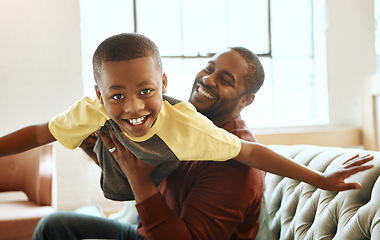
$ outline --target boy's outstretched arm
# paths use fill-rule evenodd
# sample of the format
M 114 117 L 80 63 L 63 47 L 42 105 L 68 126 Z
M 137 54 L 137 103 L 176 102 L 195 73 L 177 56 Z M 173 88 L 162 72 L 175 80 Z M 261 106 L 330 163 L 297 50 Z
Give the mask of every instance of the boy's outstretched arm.
M 359 183 L 345 183 L 344 180 L 352 175 L 362 171 L 364 171 L 373 167 L 373 165 L 363 165 L 373 159 L 373 156 L 368 155 L 368 156 L 359 157 L 358 155 L 350 159 L 340 166 L 326 173 L 322 173 L 311 169 L 273 151 L 261 144 L 257 143 L 247 142 L 242 140 L 242 147 L 240 152 L 236 158 L 234 159 L 246 165 L 250 166 L 278 175 L 287 177 L 305 182 L 325 190 L 334 191 L 339 191 L 362 188 Z
M 42 124 L 29 126 L 8 134 L 0 137 L 0 157 L 14 154 L 22 152 L 40 146 L 50 143 L 56 140 L 50 132 L 48 128 L 48 123 L 44 123 Z

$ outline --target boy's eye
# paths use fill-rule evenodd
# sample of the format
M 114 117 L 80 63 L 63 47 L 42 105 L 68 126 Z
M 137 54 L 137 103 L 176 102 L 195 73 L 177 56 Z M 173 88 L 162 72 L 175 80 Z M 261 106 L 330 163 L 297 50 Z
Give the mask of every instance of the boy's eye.
M 112 96 L 112 99 L 116 100 L 120 100 L 124 98 L 124 95 L 120 94 L 116 94 Z
M 150 89 L 144 89 L 140 91 L 141 96 L 142 95 L 146 95 L 152 92 L 152 90 Z

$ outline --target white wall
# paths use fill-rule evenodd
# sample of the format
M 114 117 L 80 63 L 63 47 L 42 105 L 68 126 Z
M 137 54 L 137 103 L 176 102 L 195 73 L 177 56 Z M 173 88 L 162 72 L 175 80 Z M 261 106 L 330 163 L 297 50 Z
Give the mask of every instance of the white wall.
M 67 108 L 83 94 L 81 67 L 79 0 L 1 0 L 0 5 L 0 83 L 1 99 L 0 104 L 1 116 L 0 120 L 1 126 L 0 135 L 30 124 L 48 121 L 51 117 Z M 374 76 L 375 66 L 373 0 L 326 0 L 328 18 L 329 22 L 327 32 L 327 56 L 331 126 L 336 127 L 346 126 L 355 127 L 362 127 L 363 123 L 362 115 L 363 105 L 367 99 L 363 97 L 371 86 L 370 79 Z M 98 174 L 80 150 L 70 151 L 64 149 L 57 143 L 58 208 L 71 210 L 86 204 L 98 203 L 113 207 L 120 205 L 110 205 L 100 195 Z
M 379 93 L 380 87 L 380 80 L 376 73 L 375 32 L 375 21 L 373 13 L 374 9 L 374 0 L 326 0 L 328 21 L 327 38 L 327 61 L 329 90 L 330 122 L 330 126 L 348 126 L 361 127 L 363 130 L 362 137 L 365 148 L 377 150 L 372 101 L 372 94 Z
M 328 27 L 326 34 L 327 42 L 327 57 L 328 79 L 330 106 L 330 117 L 332 126 L 356 126 L 360 127 L 362 124 L 362 118 L 361 111 L 363 102 L 360 94 L 362 93 L 362 84 L 375 74 L 376 70 L 376 58 L 374 42 L 375 38 L 374 29 L 373 0 L 326 0 L 327 7 Z
M 53 116 L 65 110 L 83 95 L 81 57 L 79 1 L 75 0 L 2 0 L 0 4 L 0 86 L 1 96 L 0 107 L 1 115 L 0 122 L 1 126 L 0 135 L 4 134 L 27 125 L 46 122 Z M 56 143 L 57 168 L 58 204 L 59 209 L 71 209 L 91 203 L 91 196 L 101 194 L 99 188 L 99 176 L 93 176 L 93 171 L 87 171 L 92 167 L 85 156 L 80 150 L 70 151 Z

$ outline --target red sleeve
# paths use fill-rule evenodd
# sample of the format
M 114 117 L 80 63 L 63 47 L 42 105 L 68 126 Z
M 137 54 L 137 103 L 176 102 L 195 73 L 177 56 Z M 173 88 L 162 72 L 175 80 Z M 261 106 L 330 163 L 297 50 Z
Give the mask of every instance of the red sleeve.
M 160 193 L 157 194 L 136 205 L 137 210 L 142 224 L 144 227 L 145 233 L 138 230 L 139 234 L 144 235 L 145 238 L 152 239 L 180 239 L 182 238 L 177 238 L 176 231 L 173 231 L 182 223 L 178 217 L 168 207 L 164 199 Z M 146 233 L 147 235 L 143 234 Z

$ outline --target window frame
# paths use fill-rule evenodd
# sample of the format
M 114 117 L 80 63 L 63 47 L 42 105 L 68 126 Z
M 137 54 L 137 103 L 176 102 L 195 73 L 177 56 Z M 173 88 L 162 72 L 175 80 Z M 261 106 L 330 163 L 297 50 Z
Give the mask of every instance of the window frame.
M 265 48 L 253 50 L 260 59 L 265 71 L 266 79 L 263 86 L 257 94 L 254 102 L 243 110 L 241 114 L 243 119 L 246 119 L 248 127 L 255 129 L 307 127 L 327 125 L 330 121 L 328 93 L 325 34 L 327 29 L 325 10 L 325 3 L 317 0 L 308 0 L 306 12 L 300 12 L 300 17 L 309 19 L 307 27 L 307 32 L 299 31 L 297 18 L 293 27 L 281 20 L 281 10 L 288 4 L 294 16 L 298 17 L 298 10 L 292 6 L 303 2 L 305 0 L 289 0 L 286 4 L 280 0 L 263 0 L 262 4 L 268 9 L 265 21 L 268 25 L 260 29 L 262 35 L 268 27 L 268 33 L 261 42 Z M 92 87 L 93 83 L 91 59 L 90 52 L 94 51 L 97 45 L 107 37 L 122 32 L 138 32 L 138 24 L 137 7 L 139 3 L 137 0 L 115 0 L 109 3 L 103 0 L 99 0 L 92 4 L 87 0 L 81 0 L 81 23 L 82 41 L 84 48 L 82 55 L 84 94 L 94 96 Z M 193 51 L 188 52 L 184 51 L 168 52 L 168 54 L 199 54 L 191 56 L 180 55 L 172 56 L 161 55 L 164 65 L 164 71 L 170 79 L 181 79 L 181 81 L 170 81 L 170 87 L 167 94 L 184 101 L 194 81 L 194 74 L 204 67 L 205 62 L 216 54 L 211 51 L 219 51 L 220 46 L 216 48 L 212 46 L 197 52 L 197 45 Z M 299 39 L 306 42 L 299 42 L 291 48 L 286 47 L 292 40 L 286 30 L 289 26 L 291 31 L 303 33 Z M 112 5 L 106 12 L 111 15 L 104 19 L 99 17 L 99 13 L 103 12 L 108 3 Z M 305 91 L 300 91 L 288 88 L 299 83 L 306 87 Z M 140 28 L 141 34 L 150 34 L 145 32 L 147 26 L 142 22 Z M 306 63 L 294 61 L 294 57 L 302 57 L 306 59 Z M 293 108 L 282 117 L 287 106 L 295 104 Z M 299 55 L 298 50 L 306 50 L 310 51 L 308 55 Z M 309 112 L 300 114 L 294 110 L 304 108 Z M 309 48 L 297 48 L 300 43 L 306 43 Z M 246 41 L 249 45 L 241 44 L 250 48 L 255 46 Z M 306 66 L 302 71 L 298 73 L 299 66 Z M 187 39 L 181 39 L 183 44 L 187 44 Z M 277 51 L 285 48 L 285 52 Z M 296 19 L 290 17 L 290 22 Z M 225 44 L 230 42 L 224 39 Z M 279 31 L 285 27 L 285 31 Z M 285 37 L 285 43 L 281 38 Z M 283 101 L 284 97 L 289 100 Z M 293 73 L 297 74 L 295 79 Z M 296 101 L 297 96 L 301 97 Z M 311 84 L 307 85 L 308 80 Z M 227 19 L 230 15 L 226 15 Z M 257 53 L 261 51 L 265 53 Z
M 267 8 L 268 14 L 268 30 L 267 28 L 268 34 L 268 52 L 264 53 L 261 53 L 255 54 L 259 57 L 265 57 L 272 58 L 272 51 L 271 30 L 271 0 L 267 0 L 268 6 L 268 10 Z M 161 58 L 187 59 L 191 59 L 195 58 L 199 59 L 206 58 L 211 58 L 218 53 L 214 53 L 208 52 L 204 54 L 190 55 L 175 55 L 169 56 L 161 55 Z M 137 18 L 138 20 L 137 11 L 137 0 L 132 0 L 133 6 L 133 14 L 134 28 L 133 32 L 135 33 L 139 33 L 138 30 L 138 23 Z M 178 0 L 181 1 L 183 0 Z

